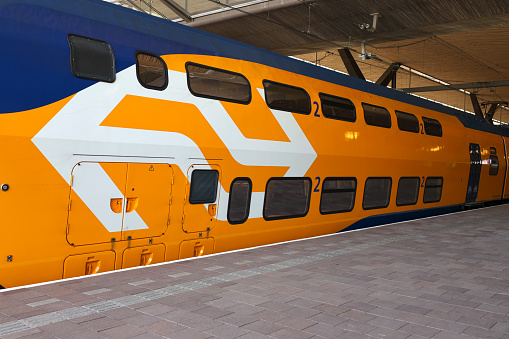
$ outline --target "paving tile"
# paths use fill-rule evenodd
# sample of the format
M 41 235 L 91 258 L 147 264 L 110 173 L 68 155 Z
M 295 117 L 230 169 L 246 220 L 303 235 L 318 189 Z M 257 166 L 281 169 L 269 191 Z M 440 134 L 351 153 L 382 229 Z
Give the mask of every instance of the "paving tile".
M 308 333 L 304 332 L 291 328 L 284 328 L 282 329 L 277 331 L 271 334 L 271 337 L 274 337 L 280 339 L 308 339 L 313 337 L 315 335 Z
M 266 335 L 270 335 L 272 333 L 280 330 L 286 327 L 284 326 L 273 323 L 269 321 L 262 320 L 258 320 L 256 321 L 242 326 L 242 328 L 255 332 Z
M 231 325 L 227 324 L 222 324 L 220 325 L 210 329 L 204 330 L 203 332 L 214 336 L 219 338 L 226 339 L 232 339 L 240 337 L 246 334 L 250 333 L 250 331 L 246 329 Z
M 322 337 L 329 338 L 340 338 L 346 331 L 343 329 L 326 324 L 322 323 L 319 323 L 308 327 L 303 331 Z
M 80 325 L 84 326 L 91 329 L 98 331 L 102 331 L 108 329 L 124 325 L 124 323 L 120 321 L 110 318 L 104 317 L 96 319 L 80 323 Z
M 163 320 L 140 328 L 149 332 L 161 335 L 166 336 L 172 333 L 186 329 L 186 327 L 182 325 L 169 321 L 167 321 Z
M 146 334 L 148 331 L 142 329 L 129 324 L 124 325 L 102 331 L 100 333 L 105 335 L 111 338 L 116 338 L 120 339 L 129 338 L 140 335 Z

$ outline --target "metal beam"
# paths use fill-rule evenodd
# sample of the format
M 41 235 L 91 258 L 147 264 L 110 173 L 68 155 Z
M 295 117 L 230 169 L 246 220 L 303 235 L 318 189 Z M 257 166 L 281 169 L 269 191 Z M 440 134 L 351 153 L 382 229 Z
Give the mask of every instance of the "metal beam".
M 490 123 L 493 124 L 493 117 L 495 112 L 499 106 L 499 104 L 497 103 L 492 103 L 488 111 L 485 115 L 486 120 Z
M 391 86 L 392 88 L 396 88 L 396 74 L 400 66 L 400 64 L 396 63 L 392 63 L 376 82 L 376 84 L 378 84 L 385 87 L 390 83 L 388 82 L 392 82 Z
M 425 92 L 440 91 L 449 90 L 470 89 L 491 88 L 498 87 L 509 86 L 509 80 L 502 80 L 504 81 L 481 82 L 476 82 L 460 84 L 443 85 L 435 86 L 431 86 L 408 88 L 402 89 L 400 90 L 407 93 L 420 92 Z
M 161 0 L 161 4 L 162 3 L 175 13 L 186 22 L 193 22 L 194 20 L 189 12 L 172 0 Z
M 339 54 L 341 57 L 343 61 L 349 75 L 360 79 L 365 80 L 365 78 L 362 73 L 362 72 L 358 66 L 350 51 L 350 49 L 346 48 L 342 48 L 344 49 L 338 49 Z
M 470 96 L 473 108 L 476 116 L 478 116 L 482 118 L 484 118 L 482 111 L 477 98 L 477 95 L 473 93 L 470 93 Z

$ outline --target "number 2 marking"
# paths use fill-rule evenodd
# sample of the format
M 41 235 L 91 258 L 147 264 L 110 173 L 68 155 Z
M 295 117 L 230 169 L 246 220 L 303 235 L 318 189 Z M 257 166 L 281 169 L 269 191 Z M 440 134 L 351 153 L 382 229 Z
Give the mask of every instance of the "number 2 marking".
M 316 109 L 314 113 L 314 116 L 319 117 L 321 116 L 318 114 L 319 106 L 319 104 L 315 101 L 314 100 L 313 104 L 316 105 Z
M 320 177 L 316 177 L 315 180 L 317 180 L 317 183 L 314 189 L 314 192 L 319 192 L 319 188 L 318 188 L 320 184 L 321 181 Z
M 421 123 L 420 122 L 421 132 L 419 133 L 424 134 L 423 124 Z
M 422 178 L 421 188 L 422 187 L 424 187 L 425 179 L 424 175 Z

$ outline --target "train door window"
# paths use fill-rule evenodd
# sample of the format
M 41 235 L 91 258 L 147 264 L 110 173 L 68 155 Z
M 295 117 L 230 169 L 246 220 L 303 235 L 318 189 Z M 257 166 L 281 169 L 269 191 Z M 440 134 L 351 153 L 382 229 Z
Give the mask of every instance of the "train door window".
M 167 87 L 168 83 L 168 76 L 167 67 L 165 63 L 162 58 L 154 54 L 149 53 L 140 51 L 135 52 L 136 68 L 136 72 L 139 83 L 145 88 L 159 90 L 163 90 Z
M 343 98 L 321 93 L 319 93 L 323 115 L 327 118 L 346 121 L 352 122 L 356 122 L 356 111 L 355 106 L 349 99 Z
M 423 202 L 426 203 L 438 202 L 442 199 L 441 198 L 443 183 L 443 178 L 441 177 L 427 177 L 425 183 Z
M 405 131 L 416 133 L 419 133 L 419 122 L 416 116 L 412 114 L 399 111 L 395 111 L 396 114 L 398 126 L 400 130 Z
M 265 91 L 265 99 L 267 104 L 270 108 L 285 111 L 304 114 L 309 114 L 311 111 L 311 102 L 309 94 L 304 89 L 297 87 L 266 80 L 264 80 L 263 83 Z
M 425 134 L 435 136 L 442 137 L 442 127 L 439 121 L 438 120 L 424 117 L 422 117 L 422 118 L 424 125 Z
M 303 217 L 308 214 L 311 192 L 311 180 L 308 178 L 288 178 L 272 178 L 267 182 L 264 203 L 263 216 L 265 220 L 273 220 L 290 218 Z
M 366 124 L 379 127 L 390 128 L 391 126 L 391 116 L 388 110 L 382 107 L 364 103 L 362 105 L 364 112 L 364 116 Z
M 212 203 L 216 202 L 219 173 L 217 170 L 193 170 L 191 177 L 191 182 L 189 198 L 189 202 L 192 204 L 201 204 Z
M 499 164 L 499 160 L 497 154 L 496 148 L 494 147 L 490 147 L 490 166 L 489 175 L 496 175 L 498 174 Z
M 192 63 L 188 62 L 186 66 L 188 86 L 192 94 L 196 96 L 232 102 L 244 104 L 248 104 L 251 100 L 251 89 L 250 84 L 246 77 L 241 74 L 229 71 Z
M 330 214 L 335 213 L 348 212 L 352 210 L 354 206 L 357 182 L 355 178 L 327 178 L 323 181 L 320 205 L 320 214 Z
M 417 203 L 419 193 L 420 181 L 420 177 L 403 177 L 399 179 L 397 195 L 396 200 L 396 205 L 399 206 L 413 205 Z
M 363 200 L 363 209 L 367 210 L 372 209 L 384 208 L 388 206 L 390 200 L 390 196 L 392 183 L 392 179 L 388 177 L 373 177 L 367 179 L 365 184 Z
M 252 181 L 248 178 L 237 178 L 233 180 L 230 188 L 229 201 L 228 209 L 227 218 L 230 224 L 237 224 L 244 223 L 248 219 L 250 208 L 250 202 L 252 190 Z
M 113 83 L 116 77 L 115 64 L 115 59 L 112 47 L 107 42 L 71 34 L 67 36 L 70 47 L 70 51 L 71 71 L 76 77 L 86 79 Z

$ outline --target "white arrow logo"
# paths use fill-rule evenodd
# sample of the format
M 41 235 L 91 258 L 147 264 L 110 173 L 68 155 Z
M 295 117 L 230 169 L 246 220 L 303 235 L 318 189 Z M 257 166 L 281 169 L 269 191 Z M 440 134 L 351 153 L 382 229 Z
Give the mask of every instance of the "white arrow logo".
M 290 168 L 284 176 L 304 176 L 316 157 L 315 152 L 291 113 L 274 110 L 272 112 L 291 142 L 249 139 L 245 138 L 219 101 L 196 97 L 189 93 L 186 73 L 169 71 L 170 84 L 165 91 L 156 91 L 143 88 L 137 81 L 135 65 L 117 74 L 117 80 L 114 84 L 98 83 L 76 94 L 32 140 L 38 148 L 66 181 L 70 184 L 70 176 L 73 168 L 77 163 L 85 161 L 96 162 L 120 162 L 133 162 L 168 163 L 177 165 L 185 172 L 196 160 L 205 158 L 197 144 L 188 137 L 180 133 L 104 126 L 99 126 L 126 95 L 130 95 L 191 104 L 197 107 L 226 146 L 235 160 L 245 166 L 284 166 Z M 89 179 L 94 181 L 95 185 L 90 185 L 84 177 L 80 183 L 73 183 L 73 188 L 76 193 L 106 228 L 111 232 L 122 231 L 116 215 L 109 209 L 109 198 L 123 195 L 99 164 L 89 164 L 94 166 L 90 173 Z M 264 192 L 253 192 L 250 218 L 262 217 Z M 221 187 L 218 218 L 225 221 L 228 195 Z M 135 210 L 129 217 L 137 221 L 130 225 L 130 230 L 149 228 Z M 259 94 L 263 96 L 263 90 L 258 89 Z

